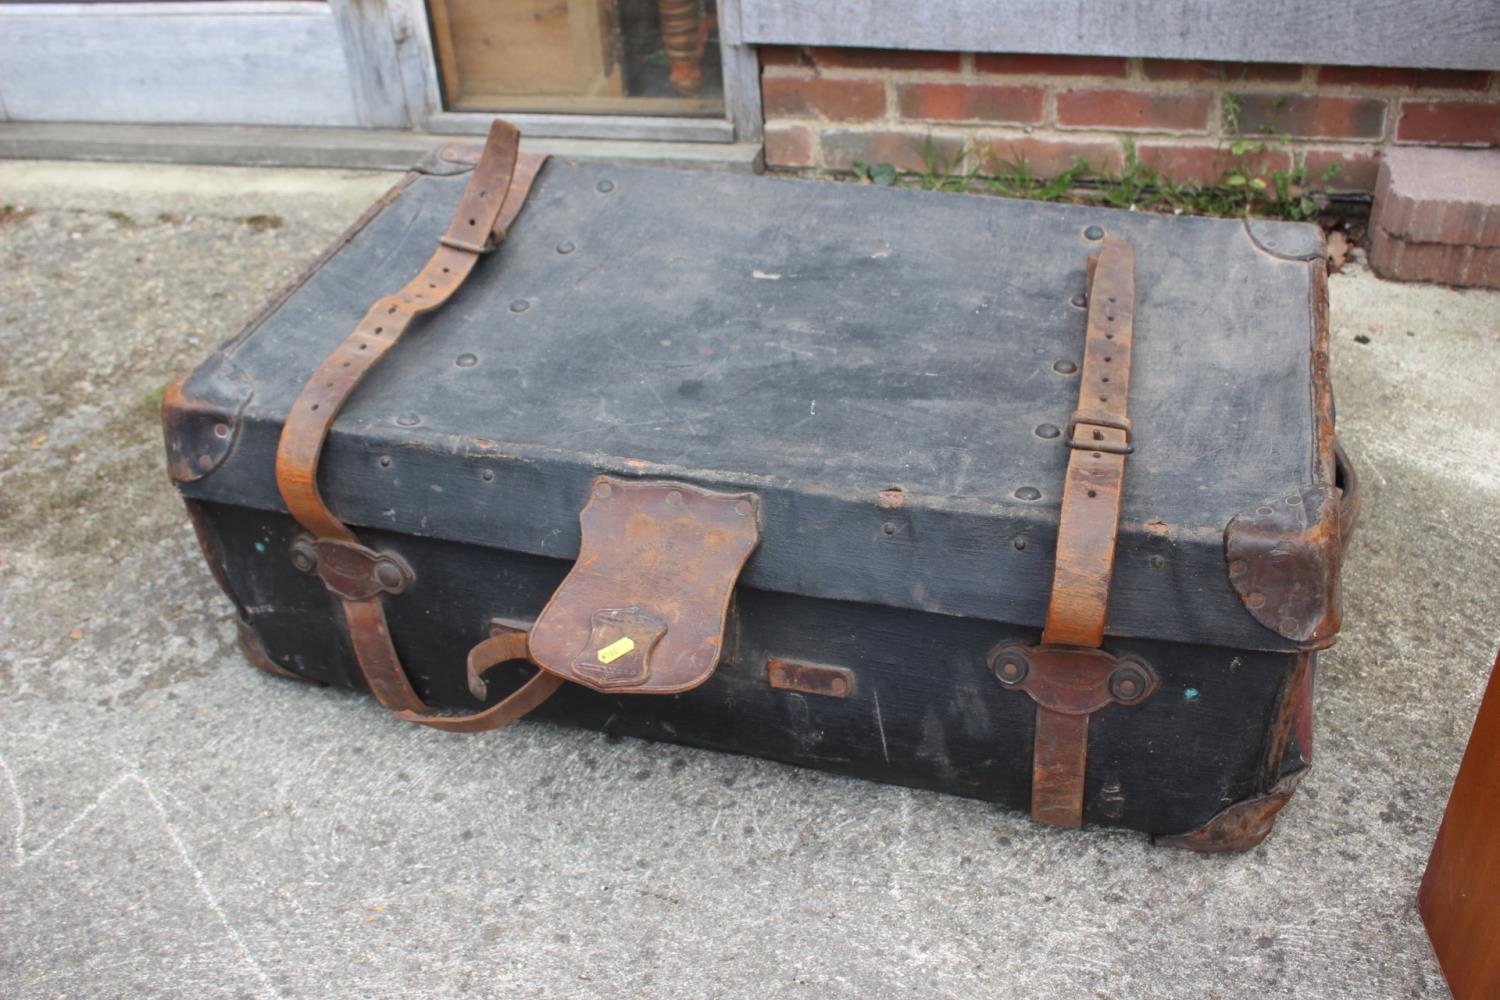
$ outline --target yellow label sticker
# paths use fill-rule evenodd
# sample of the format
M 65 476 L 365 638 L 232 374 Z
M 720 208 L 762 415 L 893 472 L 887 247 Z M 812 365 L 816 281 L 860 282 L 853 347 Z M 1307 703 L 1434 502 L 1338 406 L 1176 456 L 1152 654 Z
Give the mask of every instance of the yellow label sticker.
M 637 646 L 632 638 L 625 636 L 605 646 L 598 651 L 596 656 L 600 663 L 607 665 L 634 650 Z

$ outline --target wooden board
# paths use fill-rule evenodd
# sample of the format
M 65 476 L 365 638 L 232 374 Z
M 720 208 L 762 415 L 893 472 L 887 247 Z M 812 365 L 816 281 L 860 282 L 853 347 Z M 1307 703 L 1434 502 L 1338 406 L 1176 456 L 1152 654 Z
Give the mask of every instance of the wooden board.
M 449 106 L 462 109 L 487 105 L 497 99 L 538 97 L 559 98 L 619 97 L 624 94 L 617 20 L 610 0 L 565 0 L 562 4 L 545 0 L 432 0 L 429 6 L 438 63 Z
M 1240 61 L 1478 69 L 1500 69 L 1500 3 L 1489 0 L 1331 0 L 1313 7 L 1299 0 L 1208 0 L 1166 8 L 1157 0 L 945 0 L 941 3 L 914 4 L 907 0 L 742 0 L 742 30 L 746 43 L 1130 56 Z
M 348 126 L 364 124 L 354 97 L 335 16 L 327 4 L 298 2 L 0 5 L 0 110 L 12 121 Z
M 1419 908 L 1435 952 L 1456 1000 L 1486 1000 L 1500 995 L 1500 723 L 1500 657 L 1497 657 L 1419 892 Z

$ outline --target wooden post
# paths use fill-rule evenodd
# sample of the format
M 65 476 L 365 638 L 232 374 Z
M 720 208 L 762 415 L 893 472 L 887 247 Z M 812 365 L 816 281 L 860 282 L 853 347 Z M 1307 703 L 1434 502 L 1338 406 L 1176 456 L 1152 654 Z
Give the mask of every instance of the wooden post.
M 1438 961 L 1456 1000 L 1475 1000 L 1500 996 L 1500 718 L 1500 656 L 1496 659 L 1418 895 L 1418 906 Z

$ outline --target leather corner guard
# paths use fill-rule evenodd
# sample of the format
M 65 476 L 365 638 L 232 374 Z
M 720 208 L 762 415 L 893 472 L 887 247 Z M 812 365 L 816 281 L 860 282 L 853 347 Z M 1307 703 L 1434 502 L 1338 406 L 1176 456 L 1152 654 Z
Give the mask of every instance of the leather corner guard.
M 1068 423 L 1065 440 L 1070 450 L 1062 495 L 1053 583 L 1040 646 L 1005 644 L 992 651 L 989 665 L 1003 685 L 1027 692 L 1037 703 L 1031 807 L 1033 819 L 1060 826 L 1081 827 L 1090 714 L 1109 704 L 1137 705 L 1154 691 L 1157 677 L 1148 665 L 1134 660 L 1118 659 L 1099 649 L 1104 637 L 1126 460 L 1133 447 L 1127 409 L 1135 297 L 1134 247 L 1127 241 L 1106 237 L 1098 254 L 1087 259 L 1087 322 L 1078 406 Z
M 625 694 L 671 694 L 688 690 L 708 680 L 723 655 L 728 607 L 739 572 L 758 542 L 758 500 L 752 493 L 724 494 L 676 482 L 639 482 L 599 476 L 580 515 L 582 537 L 577 562 L 535 622 L 530 637 L 532 658 L 543 670 L 596 691 Z
M 357 326 L 319 366 L 292 405 L 280 437 L 275 464 L 277 486 L 289 512 L 310 535 L 293 543 L 290 556 L 300 570 L 317 573 L 340 603 L 358 667 L 371 692 L 382 705 L 409 720 L 445 729 L 470 731 L 502 725 L 525 713 L 557 689 L 549 675 L 540 674 L 499 704 L 469 715 L 439 715 L 421 701 L 402 667 L 389 632 L 381 595 L 402 593 L 413 581 L 412 571 L 398 557 L 366 548 L 326 505 L 316 484 L 320 457 L 334 420 L 365 375 L 396 345 L 415 316 L 438 309 L 457 291 L 484 255 L 502 240 L 518 215 L 545 157 L 519 153 L 520 132 L 510 123 L 497 119 L 473 168 L 452 221 L 431 258 L 401 290 L 377 300 Z M 470 674 L 525 655 L 524 635 L 520 642 L 490 638 L 470 653 Z

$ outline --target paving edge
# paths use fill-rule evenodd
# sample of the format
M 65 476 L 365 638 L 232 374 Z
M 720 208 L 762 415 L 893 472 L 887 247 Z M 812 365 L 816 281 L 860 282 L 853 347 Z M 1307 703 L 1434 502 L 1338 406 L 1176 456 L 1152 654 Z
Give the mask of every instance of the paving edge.
M 0 158 L 21 159 L 121 161 L 243 166 L 405 170 L 429 149 L 462 136 L 387 130 L 176 125 L 115 125 L 0 122 Z M 523 142 L 526 149 L 582 161 L 601 161 L 756 174 L 763 169 L 763 152 L 760 143 L 703 143 L 539 138 Z

